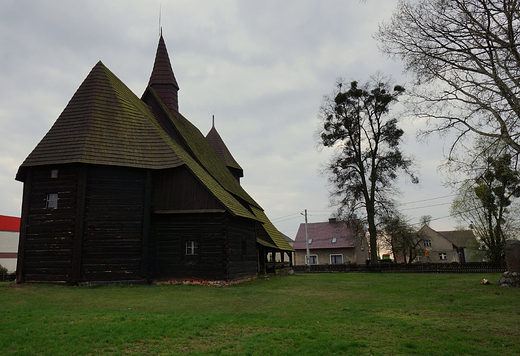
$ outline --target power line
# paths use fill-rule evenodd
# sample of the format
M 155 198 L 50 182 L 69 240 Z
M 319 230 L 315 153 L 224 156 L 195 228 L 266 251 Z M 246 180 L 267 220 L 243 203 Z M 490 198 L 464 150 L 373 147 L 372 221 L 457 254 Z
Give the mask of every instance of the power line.
M 483 206 L 479 206 L 460 212 L 436 218 L 433 218 L 429 220 L 431 221 L 435 221 L 447 218 L 451 218 L 456 216 L 459 215 L 483 208 Z M 414 223 L 416 224 L 411 224 L 414 225 L 418 225 L 421 223 Z
M 298 213 L 294 213 L 280 217 L 272 219 L 270 220 L 273 221 L 273 222 L 281 219 L 285 219 L 285 218 L 297 215 L 299 215 L 302 213 L 300 212 L 296 212 Z
M 453 203 L 449 202 L 447 203 L 443 203 L 430 205 L 426 206 L 422 206 L 410 208 L 401 209 L 399 209 L 403 211 L 408 210 L 417 209 L 428 208 L 433 207 L 446 205 L 451 204 Z
M 456 194 L 449 194 L 451 195 L 447 195 L 439 197 L 426 199 L 414 201 L 402 203 L 401 205 L 405 205 L 417 203 L 422 202 L 434 200 L 450 197 L 458 195 Z

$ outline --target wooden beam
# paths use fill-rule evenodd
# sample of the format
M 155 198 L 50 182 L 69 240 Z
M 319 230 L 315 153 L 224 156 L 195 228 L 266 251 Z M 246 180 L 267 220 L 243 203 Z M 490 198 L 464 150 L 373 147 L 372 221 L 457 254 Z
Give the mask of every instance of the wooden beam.
M 146 174 L 145 189 L 144 196 L 143 219 L 142 251 L 141 258 L 141 278 L 148 278 L 148 268 L 149 252 L 150 230 L 151 211 L 152 193 L 152 180 L 151 171 L 147 170 Z
M 16 283 L 23 283 L 25 280 L 24 268 L 25 262 L 25 248 L 26 244 L 28 223 L 28 219 L 30 208 L 31 199 L 32 177 L 32 171 L 30 168 L 26 174 L 26 178 L 24 183 L 21 221 L 20 230 L 18 249 L 17 267 L 16 274 Z
M 88 173 L 88 169 L 86 165 L 81 165 L 78 170 L 78 181 L 76 199 L 76 209 L 75 220 L 74 237 L 72 263 L 72 271 L 66 284 L 77 285 L 80 281 L 82 265 L 82 248 L 84 232 L 84 227 L 86 203 L 86 196 Z

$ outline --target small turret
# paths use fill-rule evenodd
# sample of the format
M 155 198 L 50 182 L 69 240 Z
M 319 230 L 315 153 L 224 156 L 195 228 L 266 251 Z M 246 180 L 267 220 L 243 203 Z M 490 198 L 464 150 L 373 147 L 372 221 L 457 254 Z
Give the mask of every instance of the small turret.
M 179 113 L 178 98 L 178 93 L 179 87 L 175 78 L 170 61 L 164 40 L 162 34 L 161 34 L 158 45 L 154 64 L 151 76 L 149 81 L 148 86 L 155 90 L 160 97 L 175 116 Z
M 217 154 L 221 161 L 225 164 L 228 169 L 237 180 L 240 183 L 240 178 L 244 176 L 242 167 L 239 165 L 232 155 L 219 134 L 216 129 L 214 123 L 214 116 L 213 119 L 212 127 L 207 135 L 206 139 L 210 145 L 214 150 Z

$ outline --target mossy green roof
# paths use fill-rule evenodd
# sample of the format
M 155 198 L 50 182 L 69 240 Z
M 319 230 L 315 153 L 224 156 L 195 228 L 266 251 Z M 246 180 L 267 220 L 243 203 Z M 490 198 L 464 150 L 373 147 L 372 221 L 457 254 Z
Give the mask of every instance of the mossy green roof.
M 206 136 L 206 139 L 210 145 L 214 150 L 222 162 L 228 167 L 230 167 L 240 171 L 243 171 L 242 167 L 238 163 L 234 158 L 229 150 L 218 132 L 214 126 L 213 126 Z
M 147 106 L 101 62 L 98 62 L 81 85 L 49 131 L 22 164 L 16 177 L 23 180 L 23 173 L 26 168 L 34 166 L 74 163 L 81 163 L 120 166 L 150 169 L 159 169 L 172 168 L 184 164 L 172 147 L 163 138 L 161 133 L 154 124 L 153 115 Z
M 204 169 L 230 193 L 251 205 L 261 209 L 260 205 L 247 193 L 220 159 L 217 154 L 197 127 L 179 113 L 174 116 L 162 100 L 152 88 L 148 88 L 150 93 L 161 106 L 164 112 L 169 118 L 171 122 L 179 133 L 185 144 L 192 153 L 195 160 L 204 167 Z
M 285 239 L 281 233 L 276 228 L 271 222 L 263 210 L 253 207 L 252 206 L 252 210 L 254 214 L 258 219 L 262 223 L 265 230 L 276 246 L 281 250 L 294 251 L 294 250 Z

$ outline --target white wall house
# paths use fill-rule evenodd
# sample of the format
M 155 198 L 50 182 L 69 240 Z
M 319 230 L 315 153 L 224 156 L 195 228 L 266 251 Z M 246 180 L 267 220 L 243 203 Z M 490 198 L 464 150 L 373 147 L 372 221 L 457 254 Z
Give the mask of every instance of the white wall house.
M 14 273 L 16 270 L 18 248 L 20 225 L 20 218 L 0 215 L 0 265 L 7 268 L 9 273 Z

